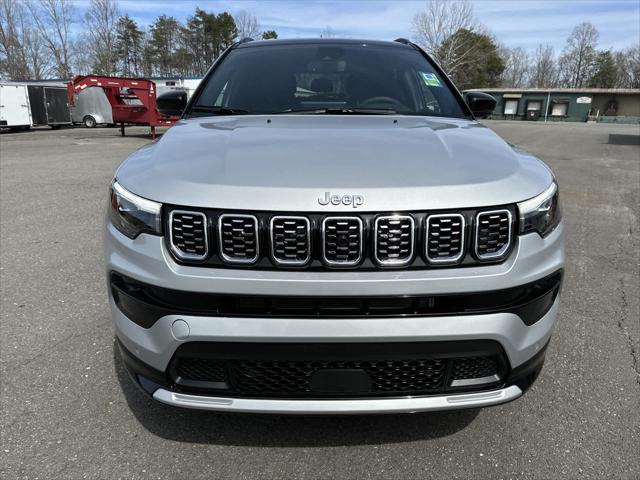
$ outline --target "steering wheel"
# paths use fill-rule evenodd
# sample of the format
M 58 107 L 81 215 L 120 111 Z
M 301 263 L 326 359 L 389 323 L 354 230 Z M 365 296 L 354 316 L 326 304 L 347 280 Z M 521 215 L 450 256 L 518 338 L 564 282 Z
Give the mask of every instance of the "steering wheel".
M 365 108 L 380 107 L 381 104 L 395 107 L 401 110 L 408 108 L 398 100 L 394 98 L 386 96 L 374 96 L 376 97 L 371 97 L 361 102 L 358 106 Z M 381 108 L 385 108 L 383 105 Z

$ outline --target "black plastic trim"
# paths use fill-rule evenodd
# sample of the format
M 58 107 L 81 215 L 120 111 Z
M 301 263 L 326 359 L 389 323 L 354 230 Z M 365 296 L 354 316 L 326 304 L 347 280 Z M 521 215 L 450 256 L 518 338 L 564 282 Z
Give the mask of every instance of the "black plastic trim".
M 450 357 L 494 355 L 500 359 L 500 367 L 503 380 L 498 383 L 485 386 L 479 390 L 489 390 L 517 385 L 524 393 L 531 387 L 541 372 L 545 359 L 548 342 L 531 359 L 515 368 L 511 368 L 500 344 L 490 340 L 480 340 L 441 342 L 409 342 L 344 344 L 340 343 L 300 344 L 281 344 L 218 342 L 192 342 L 182 345 L 176 352 L 166 372 L 159 371 L 141 361 L 125 347 L 116 336 L 116 342 L 127 371 L 134 382 L 145 394 L 152 396 L 156 388 L 161 388 L 188 393 L 208 394 L 212 389 L 203 382 L 199 387 L 174 384 L 172 370 L 178 356 L 185 355 L 206 358 L 211 358 L 214 351 L 216 358 L 232 359 L 250 355 L 254 358 L 271 359 L 275 360 L 293 355 L 315 356 L 322 359 L 343 358 L 354 353 L 360 356 L 384 355 L 389 358 L 404 357 L 413 353 L 428 351 L 430 356 Z M 461 390 L 449 388 L 449 393 L 455 393 Z M 397 394 L 388 398 L 397 398 Z M 433 393 L 438 396 L 443 393 Z
M 528 284 L 502 290 L 467 293 L 412 296 L 336 296 L 332 297 L 318 296 L 313 297 L 237 295 L 179 291 L 149 285 L 114 272 L 110 274 L 111 293 L 118 308 L 130 319 L 144 328 L 149 328 L 160 318 L 167 315 L 178 315 L 234 317 L 319 318 L 386 318 L 420 316 L 442 316 L 484 314 L 507 312 L 517 315 L 527 325 L 533 325 L 551 308 L 560 290 L 562 279 L 562 269 L 552 275 Z
M 239 342 L 189 342 L 178 347 L 167 369 L 167 375 L 175 390 L 186 393 L 199 394 L 214 394 L 218 396 L 235 396 L 265 398 L 342 398 L 351 394 L 338 395 L 329 393 L 306 392 L 278 395 L 235 391 L 235 380 L 233 374 L 234 361 L 267 362 L 283 361 L 288 362 L 304 361 L 331 362 L 404 360 L 418 358 L 433 360 L 439 359 L 447 361 L 447 370 L 444 374 L 442 386 L 432 391 L 426 390 L 419 395 L 440 395 L 447 393 L 488 390 L 496 387 L 504 381 L 502 379 L 491 384 L 456 387 L 449 386 L 452 378 L 451 368 L 455 359 L 461 358 L 490 356 L 496 359 L 499 377 L 504 380 L 508 375 L 509 367 L 507 358 L 501 345 L 494 340 L 470 340 L 466 341 L 364 343 L 261 343 Z M 197 358 L 223 362 L 228 376 L 224 382 L 195 381 L 181 378 L 177 373 L 179 361 L 183 359 Z M 397 393 L 380 391 L 367 393 L 365 398 L 384 397 L 391 398 L 401 396 Z

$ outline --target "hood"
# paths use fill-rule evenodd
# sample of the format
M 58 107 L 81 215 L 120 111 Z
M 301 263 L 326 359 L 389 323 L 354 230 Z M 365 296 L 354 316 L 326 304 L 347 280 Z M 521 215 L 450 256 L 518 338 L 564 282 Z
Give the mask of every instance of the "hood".
M 168 204 L 226 209 L 311 212 L 334 211 L 353 212 L 355 202 L 359 212 L 442 209 L 491 206 L 518 202 L 541 193 L 552 181 L 551 173 L 542 162 L 525 153 L 515 150 L 488 128 L 469 120 L 398 116 L 277 115 L 267 116 L 208 117 L 180 121 L 166 132 L 160 140 L 137 151 L 121 165 L 115 176 L 124 187 L 140 196 Z M 326 196 L 344 199 L 344 203 L 323 205 Z M 357 195 L 358 202 L 347 201 Z

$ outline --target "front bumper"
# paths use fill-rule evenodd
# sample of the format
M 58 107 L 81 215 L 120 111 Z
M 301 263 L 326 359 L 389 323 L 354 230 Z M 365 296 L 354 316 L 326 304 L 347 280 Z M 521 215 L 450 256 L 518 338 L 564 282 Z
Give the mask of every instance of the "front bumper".
M 149 328 L 144 328 L 131 321 L 117 306 L 110 294 L 110 303 L 117 336 L 125 350 L 148 370 L 165 375 L 177 349 L 188 342 L 318 343 L 399 342 L 430 342 L 478 340 L 497 341 L 504 351 L 511 372 L 517 372 L 526 367 L 528 378 L 536 376 L 540 365 L 529 369 L 532 359 L 541 358 L 554 328 L 559 302 L 558 296 L 551 307 L 537 322 L 528 327 L 514 312 L 439 316 L 414 316 L 387 318 L 312 318 L 236 317 L 169 314 L 161 317 Z M 289 272 L 198 268 L 179 265 L 173 261 L 161 238 L 147 235 L 130 241 L 108 224 L 105 239 L 106 271 L 118 273 L 144 283 L 170 289 L 194 292 L 211 292 L 235 295 L 298 295 L 335 296 L 418 295 L 494 291 L 533 282 L 561 270 L 564 265 L 563 224 L 544 240 L 535 234 L 520 237 L 510 257 L 499 265 L 414 271 L 338 272 Z M 305 413 L 341 413 L 408 412 L 493 405 L 517 398 L 531 383 L 527 381 L 502 384 L 500 388 L 484 392 L 391 398 L 301 399 L 234 398 L 194 394 L 175 391 L 161 383 L 145 389 L 158 400 L 172 405 L 215 410 Z
M 396 398 L 351 399 L 325 399 L 319 400 L 234 398 L 203 396 L 178 393 L 161 388 L 155 391 L 153 398 L 163 403 L 178 407 L 206 410 L 229 412 L 256 413 L 319 414 L 369 414 L 410 413 L 470 408 L 478 408 L 496 405 L 514 400 L 522 395 L 522 391 L 516 384 L 502 389 L 485 392 L 466 394 Z

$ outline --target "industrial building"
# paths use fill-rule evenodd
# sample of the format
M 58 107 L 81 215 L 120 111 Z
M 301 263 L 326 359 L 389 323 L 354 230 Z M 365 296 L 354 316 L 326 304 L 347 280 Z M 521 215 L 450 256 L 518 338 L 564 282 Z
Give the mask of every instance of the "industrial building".
M 582 122 L 591 121 L 611 123 L 623 123 L 640 124 L 640 89 L 605 89 L 597 88 L 567 89 L 563 88 L 553 89 L 521 89 L 487 88 L 466 91 L 482 91 L 490 94 L 496 98 L 497 104 L 490 118 L 495 119 L 540 121 L 567 121 Z

